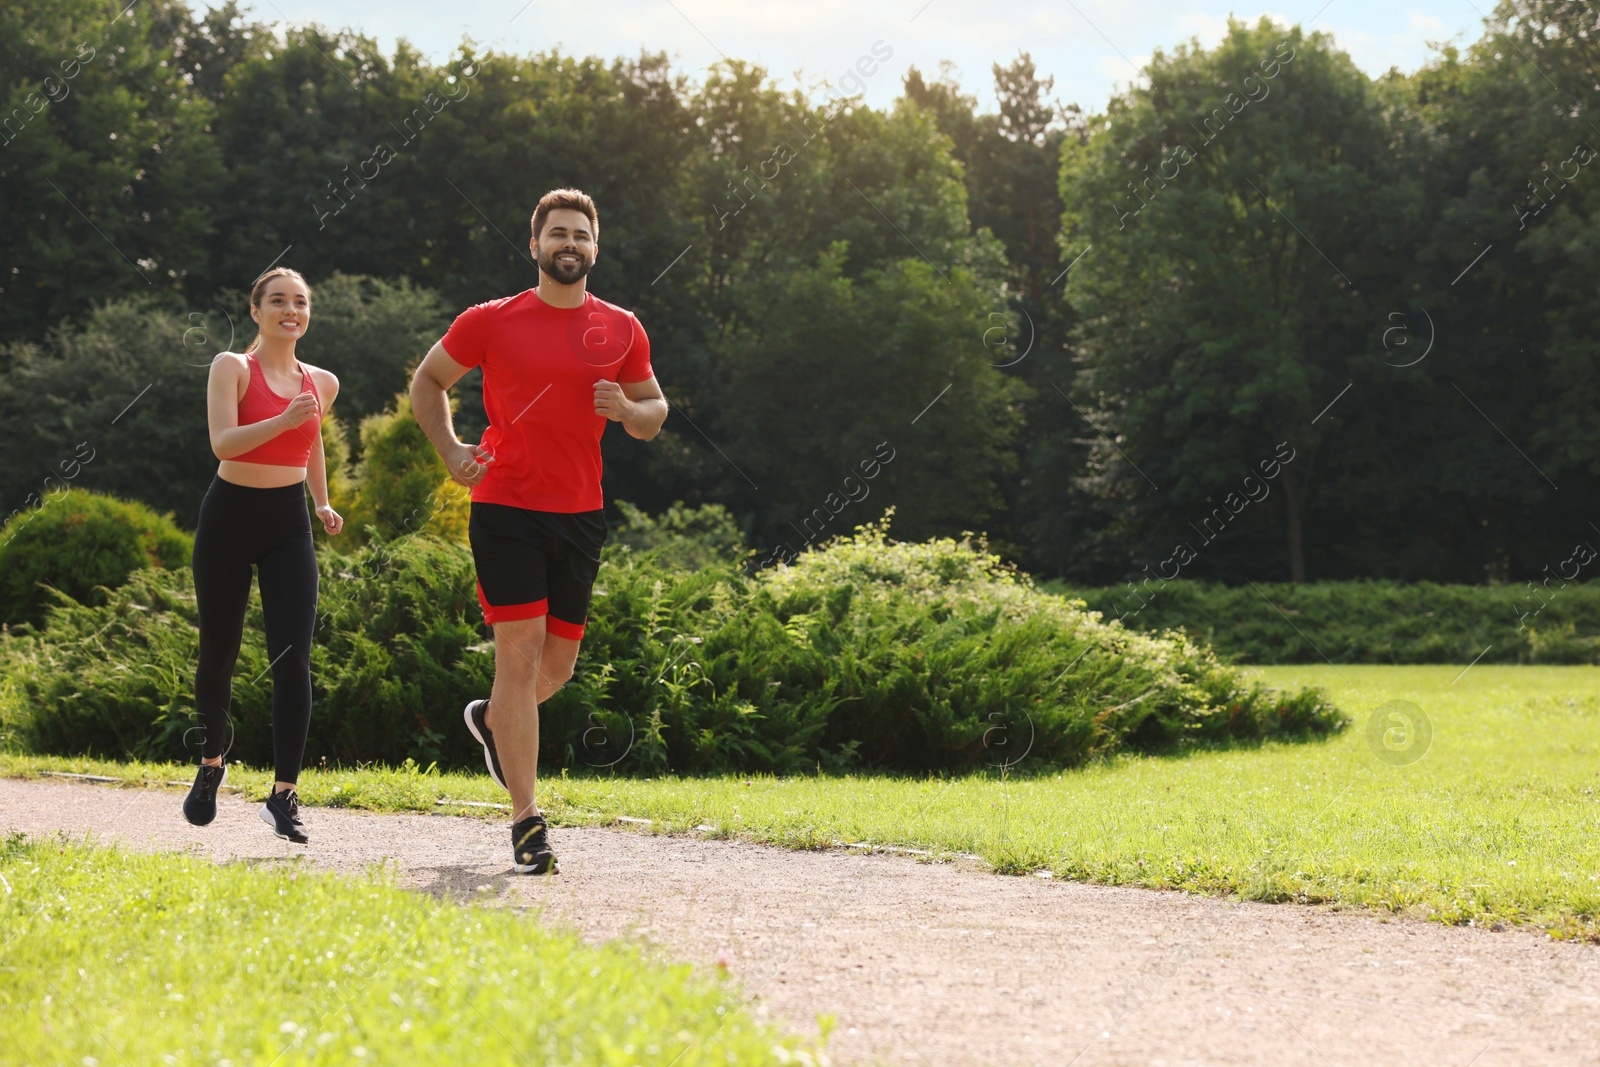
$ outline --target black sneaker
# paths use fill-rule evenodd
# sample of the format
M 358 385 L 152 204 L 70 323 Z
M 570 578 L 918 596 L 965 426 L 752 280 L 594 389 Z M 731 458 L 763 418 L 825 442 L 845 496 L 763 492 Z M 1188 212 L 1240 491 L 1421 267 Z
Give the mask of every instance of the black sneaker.
M 531 874 L 559 873 L 555 865 L 555 858 L 548 841 L 546 822 L 542 816 L 534 815 L 516 824 L 512 827 L 513 855 L 513 868 L 516 873 Z
M 489 702 L 486 698 L 470 702 L 464 708 L 463 717 L 469 730 L 484 749 L 485 762 L 490 775 L 503 790 L 507 788 L 500 765 L 492 734 L 486 723 L 486 718 Z
M 226 765 L 213 766 L 202 763 L 198 769 L 195 781 L 183 804 L 184 817 L 193 825 L 204 826 L 212 822 L 216 814 L 216 793 L 225 780 L 227 772 Z
M 261 809 L 261 817 L 273 830 L 276 835 L 295 843 L 307 844 L 308 840 L 304 826 L 298 815 L 299 803 L 297 792 L 293 788 L 272 794 Z

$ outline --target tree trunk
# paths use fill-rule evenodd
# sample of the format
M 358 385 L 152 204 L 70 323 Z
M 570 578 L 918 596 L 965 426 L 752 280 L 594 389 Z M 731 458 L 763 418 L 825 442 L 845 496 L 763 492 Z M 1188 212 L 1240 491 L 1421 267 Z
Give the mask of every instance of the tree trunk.
M 1286 467 L 1281 474 L 1286 509 L 1287 531 L 1287 545 L 1292 582 L 1299 584 L 1306 581 L 1303 528 L 1303 507 L 1306 487 L 1298 483 L 1295 474 Z

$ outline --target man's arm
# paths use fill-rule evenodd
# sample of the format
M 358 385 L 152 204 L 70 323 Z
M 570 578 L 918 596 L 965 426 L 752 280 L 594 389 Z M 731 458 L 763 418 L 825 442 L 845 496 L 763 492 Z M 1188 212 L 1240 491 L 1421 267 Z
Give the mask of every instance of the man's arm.
M 654 376 L 641 382 L 619 383 L 601 379 L 595 385 L 595 413 L 622 424 L 630 435 L 641 440 L 649 440 L 658 434 L 668 414 L 668 405 L 656 379 Z
M 484 449 L 461 442 L 454 431 L 447 392 L 470 369 L 453 361 L 441 343 L 436 343 L 418 366 L 409 390 L 413 415 L 445 464 L 452 479 L 464 486 L 473 487 L 483 480 L 493 456 Z

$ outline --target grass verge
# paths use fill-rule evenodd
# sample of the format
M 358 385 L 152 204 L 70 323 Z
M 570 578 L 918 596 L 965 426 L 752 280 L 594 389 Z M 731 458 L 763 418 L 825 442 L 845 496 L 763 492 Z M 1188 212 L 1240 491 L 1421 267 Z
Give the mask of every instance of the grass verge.
M 1453 923 L 1537 925 L 1553 934 L 1600 940 L 1600 667 L 1326 667 L 1272 667 L 1259 672 L 1271 685 L 1319 685 L 1355 716 L 1356 728 L 1320 743 L 1266 743 L 1164 758 L 1121 756 L 1065 773 L 1025 778 L 984 775 L 949 778 L 869 777 L 559 778 L 546 780 L 540 799 L 554 822 L 574 826 L 648 817 L 654 830 L 681 832 L 708 825 L 709 833 L 802 848 L 826 847 L 840 840 L 978 855 L 1004 873 L 1052 872 L 1056 877 L 1229 895 L 1252 900 L 1313 902 L 1408 913 Z M 484 776 L 427 774 L 411 769 L 309 772 L 302 783 L 308 802 L 381 810 L 431 810 L 496 815 L 491 809 L 436 806 L 439 797 L 490 803 L 505 799 Z M 1412 701 L 1429 720 L 1432 739 L 1416 762 L 1398 763 L 1364 730 L 1373 711 L 1395 699 Z M 170 766 L 0 756 L 0 774 L 26 774 L 51 768 L 160 781 L 187 779 L 193 771 Z M 230 776 L 248 792 L 265 793 L 267 771 Z
M 273 864 L 220 866 L 176 855 L 137 855 L 91 845 L 13 840 L 0 845 L 0 1012 L 7 1020 L 5 1062 L 44 1064 L 189 1064 L 432 1063 L 521 1064 L 532 1062 L 599 1065 L 827 1062 L 814 1046 L 776 1033 L 743 1013 L 733 990 L 682 965 L 666 966 L 621 943 L 594 947 L 505 911 L 464 906 L 397 889 L 381 874 L 353 880 Z

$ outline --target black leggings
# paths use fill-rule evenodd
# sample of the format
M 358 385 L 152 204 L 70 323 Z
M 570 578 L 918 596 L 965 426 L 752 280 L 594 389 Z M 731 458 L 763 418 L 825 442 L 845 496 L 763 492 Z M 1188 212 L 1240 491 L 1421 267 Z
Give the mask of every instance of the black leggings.
M 230 717 L 232 677 L 241 643 L 254 563 L 258 568 L 270 668 L 273 676 L 273 731 L 276 780 L 297 783 L 308 732 L 312 692 L 309 653 L 315 623 L 318 575 L 303 482 L 279 488 L 247 488 L 217 477 L 213 481 L 201 505 L 194 546 L 193 568 L 199 615 L 200 645 L 195 688 L 196 707 L 203 738 L 203 757 L 223 756 L 234 739 Z

